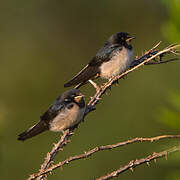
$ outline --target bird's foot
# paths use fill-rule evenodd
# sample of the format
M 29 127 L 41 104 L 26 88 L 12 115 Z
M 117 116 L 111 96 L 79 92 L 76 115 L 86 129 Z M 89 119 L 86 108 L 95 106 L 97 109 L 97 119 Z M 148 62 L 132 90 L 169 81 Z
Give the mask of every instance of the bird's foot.
M 96 84 L 96 83 L 91 80 L 88 81 L 93 85 L 93 86 L 96 90 L 96 92 L 99 92 L 101 88 L 101 87 Z

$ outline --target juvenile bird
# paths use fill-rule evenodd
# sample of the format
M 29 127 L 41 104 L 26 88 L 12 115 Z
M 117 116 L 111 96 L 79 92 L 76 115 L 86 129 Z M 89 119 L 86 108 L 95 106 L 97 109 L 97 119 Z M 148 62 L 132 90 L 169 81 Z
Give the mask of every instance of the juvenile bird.
M 110 79 L 115 76 L 120 74 L 129 68 L 130 65 L 134 59 L 133 58 L 133 48 L 131 44 L 131 40 L 135 38 L 125 32 L 119 32 L 117 33 L 112 35 L 99 50 L 95 56 L 75 77 L 66 83 L 65 82 L 64 87 L 75 86 L 75 88 L 78 88 L 84 84 L 88 81 L 98 90 L 99 89 L 97 85 L 92 80 L 97 78 L 100 77 L 106 79 Z
M 47 130 L 49 130 L 57 132 L 61 131 L 62 132 L 67 129 L 70 129 L 77 125 L 80 121 L 82 121 L 84 117 L 85 107 L 86 107 L 82 93 L 77 89 L 72 89 L 70 90 L 65 92 L 60 96 L 55 101 L 41 117 L 40 115 L 40 121 L 35 125 L 26 131 L 18 135 L 18 140 L 22 140 L 23 141 L 36 135 Z

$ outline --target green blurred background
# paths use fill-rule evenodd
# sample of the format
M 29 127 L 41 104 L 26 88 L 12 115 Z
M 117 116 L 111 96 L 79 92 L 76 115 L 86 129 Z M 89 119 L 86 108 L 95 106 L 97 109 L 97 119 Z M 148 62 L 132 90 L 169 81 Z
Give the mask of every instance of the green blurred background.
M 39 0 L 23 1 L 1 0 L 0 5 L 0 124 L 0 179 L 4 180 L 15 179 L 26 179 L 30 173 L 37 172 L 46 154 L 52 147 L 52 143 L 59 139 L 60 134 L 48 132 L 35 137 L 23 143 L 17 140 L 17 135 L 37 122 L 40 116 L 56 98 L 60 94 L 65 91 L 62 85 L 87 64 L 110 35 L 116 32 L 125 31 L 137 37 L 133 43 L 136 55 L 140 55 L 159 41 L 163 41 L 161 48 L 172 42 L 180 42 L 180 0 L 140 0 L 136 1 L 128 0 L 114 0 L 94 1 L 81 0 L 75 1 Z M 146 137 L 167 134 L 179 134 L 180 124 L 178 128 L 180 116 L 180 109 L 175 108 L 178 117 L 175 125 L 171 126 L 171 117 L 172 110 L 167 109 L 172 105 L 167 99 L 175 97 L 176 107 L 180 89 L 180 62 L 174 62 L 167 64 L 144 67 L 129 75 L 125 80 L 121 80 L 119 88 L 114 86 L 108 96 L 104 96 L 103 100 L 97 106 L 97 111 L 90 113 L 76 131 L 71 143 L 55 158 L 55 163 L 71 155 L 79 154 L 95 146 L 113 143 L 135 137 Z M 113 150 L 99 153 L 85 160 L 76 161 L 60 170 L 56 170 L 49 178 L 50 180 L 61 179 L 67 180 L 71 179 L 78 180 L 91 179 L 105 174 L 116 169 L 130 160 L 143 157 L 154 151 L 160 151 L 179 142 L 167 140 L 162 142 L 136 144 Z M 172 179 L 177 180 L 180 167 L 180 152 L 169 157 L 168 161 L 158 160 L 156 164 L 152 162 L 150 169 L 146 165 L 136 168 L 134 173 L 129 171 L 116 178 L 125 180 L 136 179 L 144 179 L 148 180 L 157 179 Z M 87 98 L 93 95 L 94 89 L 88 84 L 81 89 Z

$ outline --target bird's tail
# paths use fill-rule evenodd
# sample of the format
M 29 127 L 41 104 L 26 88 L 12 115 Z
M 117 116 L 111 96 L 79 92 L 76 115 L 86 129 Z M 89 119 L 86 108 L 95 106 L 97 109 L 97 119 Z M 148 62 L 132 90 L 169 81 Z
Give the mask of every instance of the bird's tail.
M 30 128 L 24 132 L 18 135 L 18 140 L 19 140 L 23 141 L 36 135 L 40 133 L 49 129 L 49 127 L 47 123 L 43 121 L 39 121 L 38 123 Z
M 90 79 L 97 75 L 98 71 L 98 69 L 88 65 L 86 66 L 72 79 L 63 85 L 65 86 L 63 87 L 69 87 L 75 85 L 83 84 Z

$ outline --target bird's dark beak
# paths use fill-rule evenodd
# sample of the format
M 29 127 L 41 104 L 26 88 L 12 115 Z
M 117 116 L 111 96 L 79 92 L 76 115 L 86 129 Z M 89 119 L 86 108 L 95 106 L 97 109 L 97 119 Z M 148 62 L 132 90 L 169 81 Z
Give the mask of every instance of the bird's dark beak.
M 132 40 L 136 38 L 132 36 L 129 36 L 126 40 L 126 42 L 130 42 Z
M 85 95 L 79 95 L 75 97 L 74 96 L 74 100 L 78 103 L 81 101 L 84 96 Z

